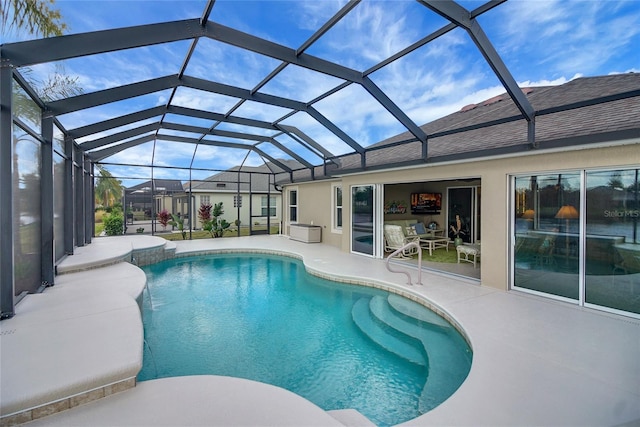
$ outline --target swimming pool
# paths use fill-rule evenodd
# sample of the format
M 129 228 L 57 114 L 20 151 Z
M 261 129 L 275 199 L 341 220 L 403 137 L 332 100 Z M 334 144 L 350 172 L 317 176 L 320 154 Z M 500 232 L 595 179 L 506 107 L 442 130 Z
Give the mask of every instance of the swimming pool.
M 333 282 L 307 274 L 301 262 L 292 258 L 258 254 L 227 254 L 223 255 L 175 259 L 144 267 L 148 280 L 150 298 L 144 298 L 145 355 L 143 368 L 138 377 L 140 381 L 171 376 L 210 374 L 248 378 L 282 387 L 300 395 L 326 410 L 354 408 L 381 426 L 396 424 L 414 418 L 438 405 L 453 393 L 467 376 L 472 356 L 468 345 L 455 328 L 419 304 L 378 289 Z

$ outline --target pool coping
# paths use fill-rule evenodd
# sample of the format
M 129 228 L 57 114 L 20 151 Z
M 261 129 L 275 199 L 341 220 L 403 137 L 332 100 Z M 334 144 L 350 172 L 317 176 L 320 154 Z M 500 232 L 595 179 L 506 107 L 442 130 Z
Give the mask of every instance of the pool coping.
M 201 251 L 250 251 L 276 253 L 301 259 L 309 272 L 354 284 L 375 283 L 391 287 L 399 294 L 431 302 L 454 320 L 465 332 L 474 352 L 472 367 L 468 377 L 456 393 L 435 409 L 406 423 L 412 425 L 617 425 L 640 420 L 640 381 L 640 321 L 517 292 L 505 292 L 456 278 L 423 271 L 423 285 L 411 286 L 401 283 L 405 276 L 389 273 L 380 260 L 342 252 L 328 245 L 296 242 L 282 236 L 254 236 L 229 239 L 207 239 L 195 241 L 175 241 L 175 257 L 191 256 Z M 46 424 L 57 423 L 64 424 L 80 410 L 75 408 L 40 420 Z M 112 397 L 106 397 L 80 407 L 82 411 L 93 410 L 99 413 Z M 206 422 L 212 421 L 206 408 L 194 408 Z M 163 405 L 163 401 L 152 401 L 144 410 Z M 118 394 L 135 395 L 138 386 Z M 175 424 L 180 422 L 180 414 L 176 414 Z

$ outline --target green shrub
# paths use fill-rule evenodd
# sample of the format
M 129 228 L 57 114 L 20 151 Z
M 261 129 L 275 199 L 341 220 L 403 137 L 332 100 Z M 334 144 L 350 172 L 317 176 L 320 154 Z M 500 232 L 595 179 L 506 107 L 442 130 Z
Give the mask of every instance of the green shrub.
M 124 217 L 122 211 L 117 209 L 113 209 L 111 213 L 106 215 L 103 217 L 104 229 L 107 235 L 110 236 L 119 235 L 123 234 L 124 222 Z

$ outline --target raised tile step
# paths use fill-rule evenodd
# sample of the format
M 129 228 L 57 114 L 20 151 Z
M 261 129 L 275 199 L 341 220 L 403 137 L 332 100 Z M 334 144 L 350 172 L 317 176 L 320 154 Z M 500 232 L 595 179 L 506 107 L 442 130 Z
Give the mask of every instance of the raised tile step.
M 9 418 L 24 420 L 31 420 L 50 413 L 68 409 L 80 400 L 85 401 L 101 397 L 116 391 L 135 385 L 135 378 L 142 366 L 143 324 L 138 306 L 132 297 L 125 292 L 94 286 L 86 285 L 69 291 L 48 289 L 44 293 L 27 295 L 16 308 L 16 316 L 0 323 L 0 346 L 2 350 L 2 362 L 0 366 L 0 388 L 2 395 L 0 406 L 1 425 Z

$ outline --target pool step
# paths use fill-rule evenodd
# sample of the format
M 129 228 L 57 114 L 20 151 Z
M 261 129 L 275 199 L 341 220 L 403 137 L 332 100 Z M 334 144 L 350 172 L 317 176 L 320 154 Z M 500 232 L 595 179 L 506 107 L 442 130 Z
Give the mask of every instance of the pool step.
M 352 317 L 355 323 L 365 335 L 366 335 L 373 341 L 386 350 L 415 364 L 422 366 L 427 366 L 427 361 L 423 351 L 419 346 L 413 345 L 395 335 L 390 331 L 382 326 L 372 315 L 370 307 L 370 298 L 362 298 L 357 300 L 352 309 Z
M 422 328 L 418 323 L 402 317 L 396 312 L 388 302 L 387 298 L 380 296 L 373 296 L 369 303 L 369 308 L 372 314 L 377 321 L 387 326 L 400 333 L 417 340 L 418 345 L 422 343 L 421 338 Z
M 425 310 L 424 306 L 401 296 L 394 294 L 390 294 L 387 299 L 389 304 L 393 309 L 402 314 L 413 319 L 446 329 L 450 329 L 452 326 L 443 318 L 431 310 Z
M 449 395 L 457 388 L 467 374 L 466 370 L 460 371 L 453 367 L 471 363 L 471 354 L 460 354 L 450 339 L 450 334 L 455 332 L 453 327 L 444 319 L 419 304 L 392 294 L 387 297 L 375 296 L 370 299 L 364 298 L 357 301 L 353 311 L 354 322 L 373 340 L 384 348 L 409 360 L 405 352 L 415 355 L 420 354 L 429 370 L 427 380 L 419 400 L 419 409 L 423 414 L 443 402 L 434 396 Z M 418 345 L 406 343 L 406 339 L 411 339 Z M 406 337 L 405 341 L 396 337 L 397 335 Z M 396 341 L 388 340 L 388 336 L 394 337 Z M 367 315 L 370 320 L 362 321 Z M 408 346 L 412 350 L 405 350 Z

